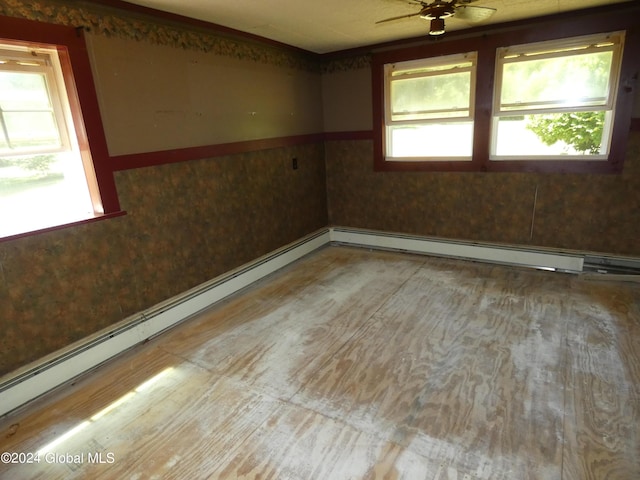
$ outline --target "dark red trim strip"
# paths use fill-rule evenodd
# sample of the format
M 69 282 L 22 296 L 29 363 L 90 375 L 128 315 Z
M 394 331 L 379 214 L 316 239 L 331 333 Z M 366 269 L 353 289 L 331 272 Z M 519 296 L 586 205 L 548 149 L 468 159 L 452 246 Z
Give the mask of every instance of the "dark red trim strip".
M 630 131 L 632 131 L 636 132 L 640 131 L 640 118 L 632 118 L 630 124 Z
M 312 143 L 322 142 L 326 140 L 369 140 L 373 138 L 373 131 L 368 130 L 364 131 L 320 133 L 263 139 L 202 146 L 160 151 L 121 155 L 111 157 L 111 165 L 114 171 L 154 166 L 165 164 L 244 153 L 275 148 L 280 148 Z
M 309 143 L 319 142 L 323 140 L 322 134 L 310 134 L 304 135 L 245 141 L 239 142 L 192 147 L 178 149 L 122 155 L 111 157 L 113 171 L 153 166 L 221 156 L 237 154 L 268 149 L 292 146 Z
M 365 130 L 363 131 L 358 131 L 336 132 L 328 132 L 324 134 L 324 140 L 327 141 L 355 140 L 373 140 L 374 136 L 373 130 Z

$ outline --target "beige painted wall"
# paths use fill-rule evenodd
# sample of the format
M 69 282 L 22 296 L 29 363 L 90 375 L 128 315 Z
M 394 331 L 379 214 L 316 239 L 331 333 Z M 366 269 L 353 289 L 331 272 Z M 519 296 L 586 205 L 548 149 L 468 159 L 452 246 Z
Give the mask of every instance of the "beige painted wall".
M 110 154 L 118 155 L 322 132 L 322 99 L 320 74 L 202 52 L 152 44 L 148 42 L 94 35 L 87 35 L 98 96 Z
M 373 129 L 371 87 L 371 68 L 362 68 L 357 69 L 323 74 L 322 79 L 323 105 L 324 116 L 323 123 L 325 132 L 356 131 Z

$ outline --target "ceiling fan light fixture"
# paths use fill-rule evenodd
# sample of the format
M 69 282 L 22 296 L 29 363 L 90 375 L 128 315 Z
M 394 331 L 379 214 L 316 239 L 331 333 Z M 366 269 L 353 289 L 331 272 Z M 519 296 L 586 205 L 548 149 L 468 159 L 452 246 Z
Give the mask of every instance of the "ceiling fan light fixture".
M 430 27 L 429 35 L 436 36 L 441 35 L 445 33 L 445 22 L 443 18 L 435 18 L 431 20 Z

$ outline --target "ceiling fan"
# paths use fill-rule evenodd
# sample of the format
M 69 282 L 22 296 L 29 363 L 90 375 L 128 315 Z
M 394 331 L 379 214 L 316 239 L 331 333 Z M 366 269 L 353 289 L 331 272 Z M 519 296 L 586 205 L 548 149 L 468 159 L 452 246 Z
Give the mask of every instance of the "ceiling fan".
M 435 0 L 431 2 L 418 0 L 405 0 L 409 3 L 419 5 L 421 8 L 419 12 L 385 19 L 375 23 L 378 24 L 417 16 L 430 21 L 430 29 L 429 34 L 435 36 L 441 35 L 445 33 L 445 19 L 453 16 L 471 22 L 479 22 L 488 18 L 494 14 L 496 10 L 495 8 L 468 5 L 478 0 Z

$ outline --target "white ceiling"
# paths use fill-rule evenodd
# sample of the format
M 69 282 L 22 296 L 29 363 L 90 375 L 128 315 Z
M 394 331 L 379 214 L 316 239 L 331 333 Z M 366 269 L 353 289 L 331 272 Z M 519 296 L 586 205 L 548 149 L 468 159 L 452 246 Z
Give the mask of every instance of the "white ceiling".
M 417 17 L 375 25 L 377 21 L 396 16 L 419 12 L 420 6 L 410 0 L 127 0 L 127 2 L 209 22 L 256 35 L 317 53 L 326 53 L 406 38 L 416 37 L 428 33 L 429 22 Z M 490 19 L 480 24 L 500 23 L 568 11 L 635 0 L 479 0 L 473 5 L 496 8 L 496 12 Z M 450 31 L 477 26 L 454 17 L 446 19 L 446 30 Z

